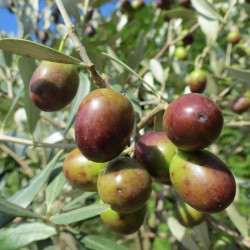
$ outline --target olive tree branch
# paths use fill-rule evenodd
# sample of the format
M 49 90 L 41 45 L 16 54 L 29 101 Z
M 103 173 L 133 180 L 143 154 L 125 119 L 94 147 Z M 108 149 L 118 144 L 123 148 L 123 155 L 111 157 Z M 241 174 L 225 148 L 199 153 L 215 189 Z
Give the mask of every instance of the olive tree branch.
M 148 121 L 160 112 L 166 109 L 166 108 L 168 104 L 166 102 L 162 102 L 156 106 L 151 112 L 141 119 L 141 120 L 137 125 L 137 129 L 138 131 L 144 127 Z
M 229 235 L 233 237 L 240 243 L 249 248 L 250 246 L 250 238 L 248 237 L 244 237 L 240 235 L 236 232 L 226 227 L 220 223 L 211 216 L 208 216 L 206 220 L 208 224 L 210 227 L 214 227 L 222 231 L 227 233 Z
M 104 80 L 96 69 L 94 65 L 89 58 L 86 52 L 85 48 L 81 43 L 77 35 L 75 26 L 71 21 L 69 16 L 61 0 L 55 0 L 55 1 L 64 21 L 67 27 L 69 36 L 71 39 L 74 45 L 74 47 L 77 52 L 81 58 L 83 62 L 81 66 L 85 67 L 89 72 L 91 77 L 93 80 L 96 86 L 100 88 L 104 88 L 108 87 L 108 83 Z
M 17 143 L 34 147 L 51 148 L 69 149 L 73 149 L 77 146 L 75 144 L 57 143 L 52 144 L 48 143 L 37 142 L 25 139 L 13 137 L 12 136 L 0 135 L 0 142 L 10 142 Z

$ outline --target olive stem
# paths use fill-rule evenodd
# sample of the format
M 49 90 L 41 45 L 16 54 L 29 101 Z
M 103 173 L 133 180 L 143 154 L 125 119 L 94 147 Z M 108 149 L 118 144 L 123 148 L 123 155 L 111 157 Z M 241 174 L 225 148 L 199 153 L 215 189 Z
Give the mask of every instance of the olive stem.
M 230 66 L 231 60 L 232 44 L 233 43 L 228 43 L 227 46 L 226 56 L 225 65 L 226 68 Z M 228 70 L 227 70 L 223 73 L 222 77 L 226 77 L 228 73 Z
M 206 220 L 208 223 L 208 225 L 215 227 L 233 237 L 239 242 L 243 244 L 244 246 L 249 247 L 250 247 L 250 238 L 248 237 L 244 237 L 236 232 L 228 228 L 227 228 L 216 220 L 211 216 L 208 216 Z
M 166 109 L 166 108 L 168 104 L 165 102 L 161 102 L 163 103 L 158 104 L 151 112 L 141 119 L 141 120 L 137 125 L 137 129 L 138 131 L 144 127 L 148 121 L 160 112 Z
M 69 33 L 65 34 L 60 44 L 59 51 L 59 52 L 63 52 L 65 45 L 66 42 L 69 36 L 68 34 Z
M 81 42 L 77 35 L 75 26 L 71 21 L 69 16 L 61 0 L 55 0 L 55 1 L 64 21 L 68 29 L 68 34 L 72 41 L 75 49 L 81 58 L 83 62 L 81 66 L 86 68 L 89 72 L 91 77 L 95 83 L 97 87 L 101 88 L 105 88 L 109 86 L 108 85 L 107 83 L 101 76 L 97 71 L 94 65 L 89 58 L 84 47 Z
M 144 249 L 143 244 L 142 237 L 140 229 L 139 229 L 136 234 L 137 244 L 138 242 L 138 248 L 139 250 L 143 250 Z
M 33 173 L 32 172 L 28 166 L 25 161 L 24 161 L 16 155 L 17 154 L 8 147 L 3 144 L 1 146 L 0 144 L 0 149 L 4 151 L 9 155 L 20 165 L 19 170 L 21 172 L 25 174 L 31 178 L 33 177 Z

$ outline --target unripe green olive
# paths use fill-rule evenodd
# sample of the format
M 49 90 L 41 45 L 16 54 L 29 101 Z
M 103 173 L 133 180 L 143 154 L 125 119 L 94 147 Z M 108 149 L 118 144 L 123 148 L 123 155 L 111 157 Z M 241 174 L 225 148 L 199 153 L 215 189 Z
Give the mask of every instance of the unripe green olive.
M 241 38 L 241 36 L 239 32 L 240 31 L 232 31 L 228 33 L 227 37 L 227 41 L 233 44 L 235 44 L 239 42 Z
M 77 147 L 76 149 L 72 150 L 65 159 L 64 161 L 63 168 L 63 172 L 66 178 L 71 185 L 77 188 L 81 189 L 85 191 L 97 191 L 97 182 L 98 176 L 103 169 L 109 163 L 99 163 L 91 161 L 84 157 Z
M 179 59 L 180 60 L 185 60 L 187 57 L 187 51 L 185 47 L 181 46 L 179 47 L 177 47 L 174 53 L 175 57 Z
M 134 233 L 139 230 L 139 229 L 142 225 L 143 224 L 146 212 L 146 205 L 140 209 L 135 212 L 127 214 L 117 212 L 117 211 L 110 209 L 109 209 L 100 215 L 101 218 L 104 223 L 113 231 L 120 234 L 130 234 Z

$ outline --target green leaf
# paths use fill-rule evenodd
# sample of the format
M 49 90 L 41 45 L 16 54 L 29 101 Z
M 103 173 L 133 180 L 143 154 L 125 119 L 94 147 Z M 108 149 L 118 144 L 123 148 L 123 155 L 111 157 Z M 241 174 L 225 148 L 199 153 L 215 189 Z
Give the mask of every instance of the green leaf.
M 10 202 L 2 198 L 0 198 L 0 213 L 1 213 L 5 215 L 16 217 L 31 218 L 41 218 L 42 216 L 36 214 L 28 210 L 23 208 L 20 206 Z
M 205 16 L 200 15 L 198 19 L 199 24 L 203 32 L 206 37 L 206 42 L 208 46 L 209 46 L 213 45 L 216 41 L 218 36 L 219 30 L 219 22 L 217 20 L 213 20 L 205 18 L 203 17 Z
M 93 205 L 92 205 L 77 209 L 58 215 L 53 216 L 50 218 L 53 223 L 58 224 L 69 224 L 75 222 L 80 221 L 96 216 L 109 209 L 110 206 L 106 204 L 95 204 Z
M 34 29 L 37 22 L 38 15 L 38 11 L 39 7 L 38 4 L 38 0 L 26 0 L 24 4 L 22 5 L 21 9 L 18 10 L 18 32 L 17 36 L 20 38 L 22 38 L 26 36 L 27 35 L 31 34 L 31 33 Z
M 206 17 L 210 19 L 220 20 L 224 20 L 222 18 L 211 3 L 206 0 L 191 0 L 192 4 L 193 7 L 201 14 Z
M 53 203 L 56 199 L 60 193 L 64 186 L 66 182 L 66 179 L 62 171 L 47 187 L 45 193 L 46 196 L 47 210 L 51 210 L 50 209 Z
M 62 211 L 66 211 L 71 210 L 72 207 L 76 204 L 82 201 L 95 194 L 97 192 L 87 192 L 82 195 L 78 197 L 70 202 L 65 206 L 62 209 Z
M 83 242 L 87 248 L 94 250 L 128 250 L 128 248 L 123 246 L 116 243 L 115 242 L 103 237 L 94 235 L 89 235 L 85 237 L 81 240 L 82 244 Z
M 8 111 L 8 112 L 5 117 L 2 123 L 2 130 L 4 130 L 4 127 L 6 123 L 14 109 L 17 103 L 20 98 L 23 91 L 24 87 L 21 85 L 18 90 L 13 101 L 12 100 L 11 106 Z
M 15 54 L 27 57 L 35 58 L 36 59 L 49 61 L 61 63 L 75 64 L 80 65 L 81 61 L 73 57 L 64 54 L 58 51 L 51 48 L 38 43 L 22 39 L 13 39 L 8 38 L 4 39 L 0 39 L 0 49 L 2 49 L 12 53 Z
M 188 229 L 183 226 L 173 217 L 168 217 L 167 222 L 169 226 L 169 228 L 171 232 L 176 238 L 176 239 L 184 245 L 187 249 L 192 250 L 198 250 L 200 249 L 192 238 L 190 234 L 188 233 Z
M 6 228 L 0 229 L 0 236 L 1 234 L 0 241 L 1 249 L 8 250 L 17 249 L 25 246 L 31 243 L 32 242 L 45 239 L 57 234 L 57 232 L 55 228 L 51 226 L 42 223 L 36 222 L 32 223 L 22 223 L 15 226 L 16 227 Z
M 3 50 L 1 50 L 0 53 L 0 65 L 4 67 L 8 66 L 9 67 L 11 66 L 12 60 L 12 54 Z M 5 38 L 3 34 L 0 34 L 0 39 L 3 38 Z
M 166 16 L 168 16 L 170 18 L 180 18 L 190 20 L 190 19 L 194 19 L 196 18 L 196 14 L 194 10 L 187 9 L 181 8 L 174 8 L 176 9 L 166 11 L 164 12 Z
M 198 225 L 193 228 L 195 233 L 195 237 L 201 242 L 205 250 L 209 250 L 210 248 L 209 249 L 210 244 L 210 240 L 209 236 L 208 227 L 206 222 L 204 222 Z
M 140 32 L 138 40 L 137 45 L 134 51 L 131 51 L 131 53 L 128 59 L 128 63 L 127 64 L 133 69 L 137 69 L 137 68 L 141 62 L 144 57 L 144 53 L 147 42 L 146 36 L 145 36 L 144 32 Z
M 77 3 L 76 1 L 68 0 L 62 0 L 64 6 L 67 11 L 68 15 L 74 17 L 75 21 L 79 23 L 81 22 L 79 14 L 79 9 L 78 11 Z
M 149 63 L 149 66 L 152 73 L 154 77 L 159 83 L 163 84 L 165 80 L 164 75 L 164 71 L 161 64 L 155 59 L 151 59 Z
M 118 59 L 108 54 L 104 53 L 101 53 L 105 56 L 111 59 L 112 60 L 113 60 L 122 66 L 127 70 L 134 75 L 146 85 L 154 94 L 158 96 L 157 93 L 156 89 L 153 88 L 155 87 L 153 87 L 141 77 L 132 69 L 127 65 Z
M 24 105 L 28 123 L 30 133 L 32 134 L 36 126 L 37 122 L 39 119 L 40 111 L 34 104 L 31 100 L 29 94 L 29 83 L 32 75 L 36 68 L 36 65 L 34 59 L 25 57 L 19 57 L 18 59 L 18 63 L 19 71 L 24 83 L 24 89 L 25 93 L 24 98 Z
M 76 96 L 73 101 L 71 105 L 71 109 L 69 114 L 67 126 L 64 132 L 64 137 L 67 134 L 75 119 L 76 113 L 80 104 L 85 96 L 90 92 L 91 84 L 88 77 L 83 73 L 81 71 L 79 75 L 80 80 L 78 90 Z
M 242 81 L 249 83 L 250 75 L 250 70 L 241 69 L 229 68 L 228 67 L 229 73 L 229 75 L 237 79 L 237 80 Z
M 63 151 L 59 151 L 59 152 L 49 163 L 45 169 L 44 169 L 30 181 L 31 182 L 21 189 L 7 200 L 11 202 L 17 204 L 22 207 L 25 208 L 30 204 L 36 195 L 47 180 L 56 163 L 60 157 Z M 1 227 L 12 220 L 14 218 L 8 216 L 0 215 L 0 227 Z
M 248 236 L 249 229 L 249 225 L 245 217 L 242 216 L 238 211 L 234 203 L 232 203 L 226 210 L 226 212 L 231 220 L 235 226 L 243 236 L 248 237 L 249 235 Z

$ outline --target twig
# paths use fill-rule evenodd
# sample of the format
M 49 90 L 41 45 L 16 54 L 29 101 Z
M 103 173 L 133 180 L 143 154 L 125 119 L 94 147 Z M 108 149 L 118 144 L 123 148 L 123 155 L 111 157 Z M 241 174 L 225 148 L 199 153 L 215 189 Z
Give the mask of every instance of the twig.
M 85 48 L 82 44 L 77 35 L 75 26 L 71 21 L 69 16 L 61 0 L 55 0 L 56 3 L 64 21 L 68 29 L 68 33 L 74 45 L 74 47 L 77 52 L 81 58 L 83 62 L 81 66 L 85 67 L 89 72 L 91 77 L 95 83 L 97 87 L 101 88 L 105 88 L 109 86 L 106 82 L 96 70 L 94 65 L 89 58 L 86 52 Z
M 142 237 L 140 229 L 136 232 L 136 237 L 138 245 L 138 250 L 143 250 L 144 248 L 143 249 L 143 244 Z
M 76 147 L 76 145 L 74 144 L 68 144 L 64 143 L 62 144 L 58 143 L 50 144 L 51 143 L 34 142 L 30 140 L 20 138 L 12 137 L 13 136 L 0 135 L 0 141 L 6 142 L 10 142 L 17 143 L 34 147 L 51 148 L 69 149 L 72 149 Z
M 236 122 L 229 122 L 224 124 L 224 126 L 229 127 L 239 127 L 250 126 L 250 121 L 240 121 Z
M 171 39 L 168 39 L 165 45 L 164 46 L 154 58 L 157 59 L 159 59 L 166 51 L 169 47 L 170 46 L 175 44 L 180 41 L 186 36 L 189 34 L 193 33 L 192 32 L 199 27 L 199 23 L 197 23 L 193 25 L 187 32 L 187 33 L 184 34 L 171 41 Z M 170 26 L 171 28 L 171 25 Z
M 28 166 L 25 162 L 26 161 L 21 160 L 13 151 L 3 144 L 2 145 L 1 143 L 0 148 L 13 158 L 20 166 L 19 171 L 27 175 L 31 178 L 33 177 L 33 173 L 32 172 Z
M 137 125 L 137 129 L 138 131 L 145 126 L 148 121 L 160 112 L 166 109 L 166 108 L 168 104 L 165 102 L 161 102 L 163 103 L 158 104 L 158 106 L 157 106 L 149 113 L 144 117 L 141 120 Z
M 233 237 L 240 243 L 249 248 L 250 248 L 250 238 L 248 237 L 244 237 L 240 235 L 236 232 L 226 227 L 217 221 L 211 216 L 207 216 L 207 218 L 206 220 L 210 226 L 215 227 Z

